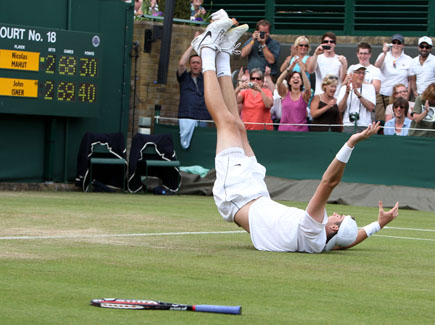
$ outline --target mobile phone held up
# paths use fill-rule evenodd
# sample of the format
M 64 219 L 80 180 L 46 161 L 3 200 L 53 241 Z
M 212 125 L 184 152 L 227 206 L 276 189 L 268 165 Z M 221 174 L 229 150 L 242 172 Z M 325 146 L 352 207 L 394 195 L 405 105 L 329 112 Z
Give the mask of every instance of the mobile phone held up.
M 330 50 L 331 48 L 331 46 L 329 45 L 322 45 L 322 48 L 325 50 Z

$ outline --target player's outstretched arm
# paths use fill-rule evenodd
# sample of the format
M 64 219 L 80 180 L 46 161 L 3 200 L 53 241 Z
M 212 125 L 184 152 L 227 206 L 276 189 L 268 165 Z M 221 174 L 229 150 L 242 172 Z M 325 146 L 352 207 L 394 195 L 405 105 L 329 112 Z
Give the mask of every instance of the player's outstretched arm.
M 380 122 L 370 124 L 364 131 L 352 135 L 330 164 L 324 173 L 322 179 L 309 203 L 308 202 L 307 210 L 308 214 L 318 222 L 322 222 L 324 214 L 324 210 L 327 202 L 333 190 L 340 182 L 346 165 L 353 149 L 356 144 L 366 139 L 380 130 Z
M 399 202 L 397 202 L 393 208 L 388 211 L 384 211 L 382 201 L 379 201 L 379 212 L 377 221 L 371 223 L 360 229 L 359 229 L 357 237 L 355 241 L 350 245 L 346 247 L 340 247 L 338 246 L 333 249 L 347 249 L 352 247 L 360 243 L 369 237 L 373 234 L 379 231 L 386 225 L 396 218 L 398 216 L 399 206 Z

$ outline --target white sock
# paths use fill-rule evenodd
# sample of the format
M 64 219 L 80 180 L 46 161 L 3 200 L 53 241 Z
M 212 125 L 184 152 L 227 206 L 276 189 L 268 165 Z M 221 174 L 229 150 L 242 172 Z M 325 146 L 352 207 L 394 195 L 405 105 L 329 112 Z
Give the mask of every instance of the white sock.
M 230 57 L 229 53 L 223 52 L 219 52 L 216 56 L 216 63 L 217 77 L 227 76 L 231 76 Z
M 216 71 L 216 51 L 213 49 L 206 47 L 205 47 L 201 49 L 202 69 L 203 74 L 206 71 L 211 70 Z

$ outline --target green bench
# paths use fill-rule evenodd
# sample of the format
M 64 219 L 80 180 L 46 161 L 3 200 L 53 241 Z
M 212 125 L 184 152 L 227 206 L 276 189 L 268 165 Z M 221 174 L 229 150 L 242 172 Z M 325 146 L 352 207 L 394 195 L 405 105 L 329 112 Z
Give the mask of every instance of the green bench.
M 100 143 L 93 145 L 92 152 L 100 156 L 95 157 L 91 157 L 90 162 L 90 184 L 92 181 L 93 165 L 123 165 L 122 184 L 122 189 L 125 193 L 126 179 L 126 169 L 127 163 L 125 159 L 121 158 L 117 158 L 101 157 L 104 155 L 113 155 L 108 148 L 107 144 Z

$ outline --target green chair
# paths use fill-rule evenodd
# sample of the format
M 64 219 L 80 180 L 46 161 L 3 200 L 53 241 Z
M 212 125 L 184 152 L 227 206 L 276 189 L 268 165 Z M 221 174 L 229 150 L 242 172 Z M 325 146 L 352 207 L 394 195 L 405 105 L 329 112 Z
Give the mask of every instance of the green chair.
M 147 193 L 147 184 L 146 180 L 148 177 L 148 168 L 151 167 L 179 167 L 180 165 L 180 161 L 176 160 L 162 160 L 146 159 L 145 162 L 145 175 L 142 181 L 145 187 L 144 191 Z M 158 155 L 156 148 L 154 145 L 149 145 L 144 149 L 142 151 L 143 154 L 154 155 Z M 179 181 L 181 176 L 178 173 Z
M 124 158 L 117 156 L 108 148 L 108 144 L 99 143 L 93 144 L 92 149 L 92 154 L 90 160 L 90 183 L 93 179 L 92 177 L 94 165 L 122 165 L 122 175 L 119 176 L 122 177 L 122 191 L 125 192 L 126 182 L 126 178 L 127 162 Z

